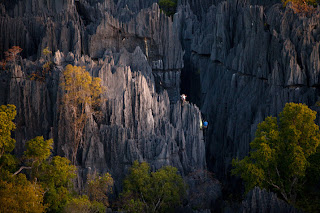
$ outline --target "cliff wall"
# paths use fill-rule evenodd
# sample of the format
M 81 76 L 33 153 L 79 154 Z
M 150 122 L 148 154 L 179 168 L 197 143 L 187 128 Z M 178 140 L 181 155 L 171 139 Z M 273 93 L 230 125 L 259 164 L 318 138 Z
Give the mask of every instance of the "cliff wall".
M 141 0 L 32 0 L 20 1 L 0 2 L 0 58 L 4 57 L 3 52 L 15 44 L 23 48 L 23 60 L 16 66 L 11 66 L 10 72 L 0 74 L 0 104 L 14 103 L 18 110 L 16 122 L 18 127 L 15 133 L 18 154 L 22 152 L 26 141 L 38 135 L 55 138 L 55 154 L 70 156 L 70 134 L 66 131 L 67 117 L 60 105 L 59 77 L 67 64 L 85 66 L 92 75 L 101 77 L 107 89 L 106 100 L 103 106 L 103 120 L 90 116 L 84 133 L 83 144 L 77 155 L 78 164 L 83 177 L 92 170 L 110 171 L 115 179 L 121 179 L 134 160 L 147 160 L 154 170 L 164 165 L 175 165 L 184 176 L 192 175 L 190 185 L 198 186 L 197 171 L 209 169 L 228 187 L 237 183 L 230 179 L 230 162 L 234 157 L 242 158 L 247 154 L 257 126 L 266 116 L 277 115 L 287 102 L 304 102 L 314 110 L 319 111 L 315 104 L 319 99 L 320 43 L 320 18 L 319 9 L 310 16 L 294 14 L 290 5 L 286 8 L 274 1 L 244 1 L 180 0 L 177 12 L 172 18 L 164 16 L 155 1 Z M 45 82 L 31 81 L 27 77 L 43 64 L 42 50 L 46 47 L 53 51 L 54 68 Z M 217 181 L 207 180 L 213 186 L 207 188 L 209 198 L 203 208 L 210 208 L 221 195 L 221 186 Z M 191 103 L 183 105 L 178 101 L 180 93 L 186 93 Z M 266 191 L 253 191 L 252 195 L 259 194 L 261 202 L 269 199 Z M 199 125 L 201 118 L 209 121 L 209 128 L 202 132 Z M 255 203 L 248 203 L 251 212 Z
M 225 178 L 229 176 L 231 159 L 236 157 L 243 158 L 249 152 L 249 143 L 254 138 L 254 134 L 258 124 L 267 116 L 276 116 L 282 109 L 287 102 L 298 102 L 305 103 L 314 110 L 319 111 L 315 104 L 319 99 L 320 43 L 320 14 L 318 10 L 309 16 L 294 13 L 289 5 L 284 9 L 281 4 L 264 6 L 251 4 L 241 1 L 222 1 L 210 7 L 207 12 L 202 13 L 202 21 L 197 17 L 188 3 L 181 6 L 175 17 L 181 28 L 180 35 L 188 65 L 182 70 L 183 84 L 192 85 L 182 90 L 196 97 L 192 100 L 199 105 L 204 116 L 209 120 L 209 127 L 206 134 L 207 146 L 207 163 L 210 169 Z

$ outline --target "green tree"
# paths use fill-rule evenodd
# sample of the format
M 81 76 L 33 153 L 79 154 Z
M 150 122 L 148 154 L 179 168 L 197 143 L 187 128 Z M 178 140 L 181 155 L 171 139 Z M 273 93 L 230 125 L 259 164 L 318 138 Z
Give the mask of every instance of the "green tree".
M 92 78 L 89 73 L 85 69 L 84 67 L 80 67 L 69 65 L 67 65 L 63 73 L 60 86 L 62 87 L 63 92 L 62 105 L 63 111 L 68 119 L 69 128 L 73 134 L 71 144 L 71 155 L 72 163 L 75 164 L 76 162 L 76 156 L 83 137 L 82 133 L 86 123 L 90 111 L 98 111 L 101 101 L 101 97 L 105 89 L 101 84 L 101 78 Z
M 46 207 L 43 203 L 43 190 L 37 183 L 33 183 L 27 180 L 25 174 L 20 174 L 17 176 L 12 177 L 10 181 L 5 181 L 0 179 L 0 213 L 19 213 L 23 212 L 28 213 L 41 213 L 45 211 Z
M 100 203 L 93 201 L 94 202 L 90 202 L 89 198 L 85 195 L 81 196 L 80 197 L 71 199 L 64 208 L 64 211 L 62 212 L 69 213 L 105 213 L 106 211 L 106 209 L 104 205 Z
M 15 140 L 11 138 L 11 131 L 15 130 L 15 125 L 12 121 L 16 115 L 16 109 L 14 105 L 0 106 L 0 204 L 0 212 L 43 212 L 46 207 L 48 212 L 59 212 L 71 197 L 71 181 L 75 176 L 76 169 L 69 160 L 63 157 L 57 156 L 50 158 L 53 141 L 52 139 L 46 140 L 41 136 L 39 136 L 26 142 L 26 150 L 19 162 L 10 152 L 15 148 Z M 23 171 L 28 174 L 29 180 L 27 180 L 25 174 L 20 174 Z M 9 200 L 6 204 L 2 205 L 5 200 Z M 16 169 L 19 164 L 20 168 Z
M 72 180 L 76 175 L 76 167 L 72 165 L 70 161 L 66 158 L 58 156 L 51 158 L 50 157 L 52 149 L 53 139 L 46 140 L 41 136 L 39 136 L 33 139 L 32 139 L 26 143 L 26 150 L 23 157 L 27 162 L 25 163 L 28 166 L 22 165 L 19 170 L 14 173 L 13 176 L 18 174 L 24 169 L 28 169 L 31 181 L 37 181 L 38 183 L 45 191 L 43 198 L 44 198 L 44 202 L 47 206 L 47 212 L 60 212 L 66 204 L 72 197 L 72 192 L 71 194 L 72 186 Z
M 91 201 L 95 201 L 100 203 L 107 207 L 109 206 L 108 194 L 113 192 L 112 191 L 112 187 L 114 183 L 113 179 L 109 173 L 106 173 L 102 175 L 101 176 L 96 173 L 93 174 L 88 176 L 87 187 L 87 193 Z
M 268 189 L 274 191 L 289 203 L 296 204 L 297 198 L 303 196 L 303 190 L 306 185 L 306 175 L 308 170 L 312 169 L 310 160 L 317 152 L 320 140 L 319 128 L 314 122 L 316 117 L 316 113 L 303 104 L 287 103 L 280 114 L 278 119 L 274 117 L 267 117 L 263 122 L 258 125 L 255 138 L 250 144 L 251 150 L 248 156 L 241 160 L 233 159 L 232 164 L 234 168 L 231 173 L 239 176 L 245 181 L 246 193 L 255 186 Z
M 16 107 L 13 105 L 4 105 L 0 106 L 0 160 L 2 156 L 2 155 L 6 153 L 10 153 L 14 148 L 15 146 L 15 141 L 11 136 L 11 131 L 13 131 L 16 127 L 13 121 L 16 115 Z
M 37 173 L 39 167 L 42 163 L 45 160 L 50 156 L 52 148 L 53 140 L 51 139 L 45 141 L 43 137 L 44 136 L 37 136 L 37 137 L 26 142 L 26 150 L 24 153 L 23 159 L 27 160 L 26 165 L 22 165 L 19 170 L 14 173 L 13 175 L 17 175 L 19 173 L 24 169 L 30 169 L 32 170 L 31 175 L 31 179 L 35 178 L 35 173 Z
M 16 127 L 13 121 L 16 115 L 16 107 L 13 105 L 4 105 L 0 106 L 0 177 L 4 177 L 2 179 L 6 177 L 10 176 L 10 172 L 12 172 L 16 170 L 17 159 L 11 154 L 10 154 L 13 150 L 15 146 L 16 141 L 11 136 L 11 131 L 13 131 Z
M 155 172 L 150 172 L 150 168 L 148 163 L 144 162 L 140 164 L 138 161 L 135 161 L 132 166 L 128 175 L 124 181 L 124 191 L 121 195 L 124 209 L 130 212 L 167 212 L 171 210 L 179 204 L 182 198 L 186 191 L 186 187 L 182 178 L 177 172 L 177 170 L 175 167 L 167 166 L 163 167 Z
M 173 16 L 175 14 L 177 6 L 177 0 L 160 0 L 159 3 L 159 5 L 160 9 L 164 11 L 167 16 Z
M 40 165 L 36 177 L 38 179 L 39 183 L 46 192 L 44 196 L 44 201 L 48 204 L 48 208 L 47 212 L 61 212 L 64 207 L 71 198 L 72 200 L 72 181 L 76 176 L 76 167 L 72 165 L 70 161 L 66 158 L 58 156 L 48 159 Z
M 26 144 L 26 150 L 24 153 L 25 158 L 33 161 L 34 162 L 38 162 L 40 163 L 47 159 L 51 154 L 52 147 L 53 143 L 53 140 L 51 139 L 45 141 L 43 137 L 44 136 L 38 136 L 33 139 L 29 140 Z

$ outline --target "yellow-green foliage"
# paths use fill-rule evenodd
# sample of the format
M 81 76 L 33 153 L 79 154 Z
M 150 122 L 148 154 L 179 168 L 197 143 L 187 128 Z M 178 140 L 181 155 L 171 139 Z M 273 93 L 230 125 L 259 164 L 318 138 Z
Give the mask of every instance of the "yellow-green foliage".
M 52 139 L 46 140 L 41 136 L 30 140 L 26 143 L 26 150 L 23 157 L 20 160 L 20 165 L 13 155 L 9 154 L 15 148 L 15 140 L 11 138 L 11 131 L 15 129 L 15 125 L 12 121 L 16 115 L 15 105 L 0 106 L 0 148 L 1 152 L 0 159 L 0 212 L 45 212 L 57 212 L 61 211 L 64 206 L 71 197 L 70 189 L 72 188 L 71 181 L 75 176 L 76 169 L 69 160 L 63 157 L 57 156 L 50 158 L 53 141 Z M 22 171 L 28 174 L 28 180 L 25 174 L 21 174 Z M 16 170 L 19 165 L 20 169 Z
M 72 165 L 70 161 L 66 158 L 58 156 L 56 156 L 51 159 L 49 159 L 41 164 L 36 175 L 35 175 L 42 186 L 46 191 L 44 198 L 44 202 L 48 204 L 48 212 L 60 212 L 66 204 L 72 197 L 71 193 L 72 185 L 72 181 L 76 176 L 76 167 Z
M 112 187 L 114 183 L 113 179 L 109 173 L 106 173 L 100 176 L 98 174 L 94 173 L 93 175 L 89 175 L 87 184 L 88 184 L 87 188 L 87 192 L 89 197 L 91 201 L 95 201 L 100 203 L 107 207 L 109 206 L 109 203 L 107 194 L 112 193 Z
M 53 140 L 51 139 L 45 141 L 43 137 L 44 136 L 38 136 L 33 139 L 29 140 L 26 144 L 26 150 L 24 153 L 25 158 L 27 159 L 31 159 L 34 161 L 36 161 L 41 162 L 49 157 L 51 153 L 53 142 Z
M 238 175 L 244 180 L 247 192 L 256 186 L 268 189 L 278 193 L 285 201 L 295 204 L 297 196 L 302 196 L 301 190 L 304 186 L 306 178 L 306 170 L 312 165 L 308 160 L 311 156 L 316 155 L 320 140 L 319 128 L 314 122 L 316 117 L 316 113 L 303 104 L 287 103 L 280 114 L 278 119 L 274 117 L 268 117 L 261 123 L 258 126 L 255 139 L 250 144 L 251 150 L 248 156 L 241 160 L 233 159 L 232 163 L 234 167 L 231 174 Z
M 44 76 L 50 71 L 51 65 L 52 63 L 50 59 L 50 56 L 52 53 L 47 46 L 42 52 L 45 57 L 45 61 L 46 61 L 44 65 L 43 64 L 43 68 L 42 75 Z
M 15 124 L 11 121 L 13 121 L 16 115 L 16 107 L 13 105 L 3 105 L 1 106 L 0 107 L 0 158 L 5 153 L 10 152 L 14 149 L 15 145 L 15 141 L 11 136 L 11 130 L 12 132 L 15 128 Z
M 69 201 L 65 207 L 63 212 L 68 213 L 104 213 L 106 212 L 106 208 L 100 203 L 96 202 L 90 202 L 89 198 L 85 195 L 84 195 L 77 198 L 73 198 L 73 199 Z
M 182 178 L 177 172 L 177 170 L 175 167 L 167 166 L 163 167 L 155 172 L 150 172 L 150 166 L 145 162 L 141 163 L 141 164 L 137 161 L 135 161 L 128 175 L 124 181 L 124 191 L 121 196 L 122 202 L 123 203 L 122 208 L 129 212 L 167 212 L 171 210 L 180 203 L 181 199 L 186 191 L 186 187 Z
M 28 213 L 40 213 L 44 212 L 46 207 L 43 203 L 43 196 L 44 190 L 36 183 L 32 183 L 26 179 L 26 175 L 20 174 L 15 177 L 10 181 L 4 181 L 0 179 L 0 213 L 22 213 L 20 212 Z
M 52 50 L 51 52 L 47 46 L 46 48 L 44 48 L 42 52 L 45 57 L 49 57 L 52 52 Z
M 86 112 L 85 109 L 89 109 L 95 112 L 99 107 L 101 103 L 101 97 L 105 89 L 101 84 L 101 78 L 92 78 L 89 73 L 85 69 L 84 67 L 80 67 L 69 65 L 67 65 L 63 73 L 60 86 L 62 87 L 63 92 L 62 105 L 63 109 L 62 110 L 69 121 L 69 128 L 73 135 L 73 141 L 71 141 L 72 156 L 72 162 L 75 163 L 76 159 L 76 155 L 79 147 L 82 136 L 82 132 L 86 122 L 87 117 L 90 112 Z
M 92 105 L 90 104 L 95 104 L 99 101 L 103 88 L 100 83 L 102 79 L 98 78 L 92 78 L 89 73 L 85 69 L 85 67 L 80 67 L 69 65 L 67 65 L 63 73 L 63 77 L 61 85 L 65 92 L 63 98 L 64 104 L 70 104 L 78 108 L 87 104 Z

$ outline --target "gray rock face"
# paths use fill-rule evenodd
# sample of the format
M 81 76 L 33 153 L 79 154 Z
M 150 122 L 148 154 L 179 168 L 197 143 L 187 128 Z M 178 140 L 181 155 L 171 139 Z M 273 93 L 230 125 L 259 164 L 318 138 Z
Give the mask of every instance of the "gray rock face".
M 66 116 L 60 106 L 59 76 L 67 63 L 86 67 L 92 75 L 101 77 L 108 91 L 103 109 L 104 118 L 100 120 L 91 115 L 85 128 L 84 144 L 78 154 L 78 160 L 84 177 L 90 168 L 102 171 L 110 171 L 115 178 L 121 179 L 134 160 L 145 160 L 151 163 L 153 170 L 169 164 L 178 167 L 180 172 L 184 175 L 208 168 L 223 180 L 229 181 L 230 162 L 234 157 L 242 158 L 247 154 L 257 126 L 266 116 L 279 114 L 286 102 L 303 102 L 319 112 L 315 104 L 319 99 L 320 45 L 320 15 L 318 10 L 310 17 L 294 14 L 289 6 L 285 9 L 279 4 L 274 4 L 273 0 L 265 1 L 180 0 L 178 10 L 172 19 L 163 14 L 153 0 L 46 0 L 28 0 L 0 2 L 0 60 L 4 57 L 3 52 L 16 44 L 23 48 L 22 56 L 29 59 L 21 61 L 21 65 L 9 68 L 15 74 L 1 73 L 0 78 L 0 104 L 14 103 L 18 109 L 16 138 L 18 153 L 22 151 L 25 141 L 38 135 L 55 138 L 55 153 L 70 156 L 68 145 L 70 134 L 65 130 Z M 44 83 L 28 80 L 27 76 L 40 67 L 42 62 L 34 61 L 42 56 L 42 49 L 48 46 L 55 54 L 54 61 L 56 66 Z M 258 211 L 271 208 L 256 203 L 271 199 L 268 193 L 254 190 L 249 201 L 244 202 L 242 211 Z M 220 184 L 212 182 L 212 188 L 208 187 L 208 203 L 214 203 L 221 192 Z M 193 104 L 182 105 L 178 102 L 182 78 L 182 89 L 192 101 L 200 106 L 202 112 Z M 209 122 L 209 127 L 205 131 L 205 138 L 199 128 L 201 112 Z M 272 201 L 270 205 L 280 206 L 276 201 Z M 197 186 L 197 181 L 190 181 L 191 185 Z
M 268 192 L 257 187 L 254 188 L 254 189 L 249 192 L 242 204 L 241 208 L 236 211 L 231 211 L 234 212 L 256 212 L 260 213 L 275 212 L 273 213 L 280 212 L 287 213 L 301 212 L 294 208 L 278 198 L 277 198 L 276 194 L 272 193 L 273 192 Z
M 153 1 L 116 1 L 104 0 L 56 1 L 29 0 L 7 3 L 0 3 L 0 58 L 4 58 L 4 51 L 17 44 L 23 48 L 22 56 L 29 58 L 8 70 L 16 74 L 2 73 L 0 104 L 13 103 L 18 108 L 16 137 L 17 143 L 16 153 L 21 155 L 26 141 L 38 135 L 42 135 L 46 138 L 53 137 L 55 142 L 54 150 L 56 154 L 71 157 L 70 143 L 72 135 L 68 130 L 68 117 L 61 105 L 61 92 L 59 88 L 59 78 L 67 63 L 86 67 L 92 75 L 101 77 L 107 89 L 106 102 L 103 107 L 103 119 L 98 121 L 94 116 L 89 116 L 82 140 L 82 145 L 77 156 L 80 176 L 84 177 L 93 169 L 102 172 L 110 171 L 116 181 L 116 191 L 120 188 L 121 180 L 134 160 L 148 161 L 153 171 L 165 165 L 171 165 L 177 167 L 183 176 L 195 171 L 206 169 L 204 140 L 200 127 L 201 113 L 195 105 L 189 104 L 181 105 L 179 100 L 180 92 L 180 73 L 183 66 L 183 52 L 178 35 L 178 29 L 170 18 L 165 16 Z M 46 46 L 55 53 L 53 60 L 56 65 L 44 82 L 30 81 L 28 76 L 41 67 L 41 61 L 30 62 L 42 56 L 42 51 Z
M 132 163 L 136 160 L 149 162 L 153 171 L 165 165 L 171 165 L 177 167 L 182 175 L 186 175 L 193 171 L 206 169 L 205 154 L 205 146 L 202 132 L 200 128 L 201 113 L 196 106 L 188 103 L 181 105 L 180 100 L 171 105 L 167 92 L 157 93 L 155 89 L 155 81 L 147 59 L 138 46 L 132 54 L 124 50 L 119 53 L 106 52 L 103 58 L 96 62 L 92 61 L 88 56 L 72 60 L 73 54 L 65 55 L 57 51 L 54 60 L 57 65 L 51 74 L 47 76 L 46 82 L 41 82 L 28 80 L 28 71 L 34 69 L 38 64 L 24 60 L 21 66 L 14 66 L 11 71 L 15 71 L 8 86 L 8 97 L 2 100 L 1 104 L 15 104 L 18 110 L 17 121 L 17 129 L 14 134 L 17 141 L 17 153 L 23 153 L 25 141 L 42 134 L 45 138 L 53 137 L 55 142 L 54 150 L 57 154 L 71 158 L 71 146 L 72 136 L 68 130 L 68 116 L 60 105 L 61 95 L 59 88 L 59 76 L 66 64 L 70 63 L 80 66 L 84 66 L 94 76 L 99 76 L 107 89 L 106 96 L 106 101 L 103 106 L 103 119 L 98 121 L 92 115 L 88 119 L 84 133 L 83 144 L 79 150 L 77 158 L 80 171 L 85 175 L 91 168 L 101 172 L 110 172 L 117 182 L 117 187 L 121 185 L 121 180 Z
M 157 91 L 162 91 L 166 88 L 170 94 L 171 103 L 177 101 L 180 93 L 180 71 L 183 67 L 183 53 L 178 34 L 179 29 L 173 22 L 171 18 L 165 16 L 160 10 L 157 4 L 152 4 L 153 1 L 140 0 L 134 1 L 119 1 L 115 2 L 110 0 L 98 1 L 81 0 L 81 1 L 66 0 L 57 1 L 29 0 L 9 3 L 0 3 L 2 9 L 0 15 L 0 59 L 4 58 L 4 52 L 14 45 L 18 45 L 23 49 L 22 56 L 30 58 L 34 60 L 42 56 L 42 50 L 47 47 L 54 52 L 59 51 L 66 55 L 71 51 L 77 59 L 84 54 L 96 59 L 102 57 L 107 49 L 116 52 L 120 52 L 123 48 L 132 53 L 138 45 L 142 51 L 143 51 L 152 67 L 157 73 Z
M 311 17 L 300 16 L 294 13 L 290 8 L 282 9 L 280 3 L 266 8 L 262 6 L 232 1 L 219 3 L 210 7 L 207 13 L 202 14 L 202 20 L 199 25 L 198 19 L 193 12 L 193 8 L 188 5 L 182 5 L 175 17 L 181 24 L 181 34 L 183 46 L 187 52 L 185 58 L 189 59 L 189 66 L 182 71 L 182 77 L 186 73 L 200 74 L 199 82 L 188 82 L 201 91 L 201 98 L 200 103 L 202 112 L 209 121 L 209 126 L 207 134 L 207 164 L 218 176 L 223 177 L 229 176 L 231 158 L 242 158 L 249 152 L 249 143 L 253 138 L 257 126 L 266 116 L 277 115 L 287 102 L 302 102 L 310 106 L 315 110 L 319 111 L 318 107 L 312 107 L 319 98 L 318 85 L 320 59 L 319 55 L 320 17 L 319 11 L 314 13 Z

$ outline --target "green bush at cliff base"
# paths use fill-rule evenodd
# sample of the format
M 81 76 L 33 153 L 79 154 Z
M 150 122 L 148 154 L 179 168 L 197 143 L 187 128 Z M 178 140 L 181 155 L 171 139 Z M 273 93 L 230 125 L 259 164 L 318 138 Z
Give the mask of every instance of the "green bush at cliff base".
M 121 208 L 129 212 L 145 213 L 154 212 L 169 212 L 173 210 L 180 202 L 182 198 L 186 192 L 186 187 L 182 178 L 177 172 L 177 168 L 169 166 L 166 166 L 161 168 L 155 172 L 150 172 L 149 164 L 145 162 L 141 163 L 135 161 L 131 168 L 129 173 L 124 181 L 124 191 L 121 195 Z
M 167 16 L 171 16 L 175 14 L 177 6 L 177 0 L 160 0 L 159 3 L 160 9 L 165 12 L 165 13 Z
M 71 199 L 66 205 L 63 211 L 65 213 L 105 213 L 106 211 L 106 207 L 101 203 L 95 201 L 91 202 L 90 201 L 88 197 L 89 196 L 84 195 L 76 198 Z
M 319 210 L 319 205 L 314 205 L 314 200 L 319 202 L 320 192 L 320 171 L 319 167 L 320 159 L 320 137 L 319 128 L 315 123 L 316 113 L 303 104 L 287 103 L 278 118 L 274 117 L 268 117 L 258 125 L 255 138 L 250 144 L 251 149 L 248 156 L 241 160 L 233 159 L 232 164 L 234 168 L 231 174 L 238 175 L 244 180 L 245 184 L 246 192 L 252 189 L 256 186 L 270 190 L 278 194 L 283 199 L 297 207 L 313 212 Z
M 15 105 L 2 105 L 0 108 L 0 204 L 0 212 L 5 213 L 24 212 L 28 213 L 43 212 L 60 212 L 69 199 L 71 199 L 71 182 L 75 175 L 76 169 L 68 159 L 59 156 L 51 157 L 53 139 L 46 140 L 41 136 L 36 137 L 26 142 L 26 150 L 23 155 L 19 160 L 11 153 L 15 147 L 15 140 L 11 137 L 11 133 L 15 128 L 13 121 L 17 113 Z

